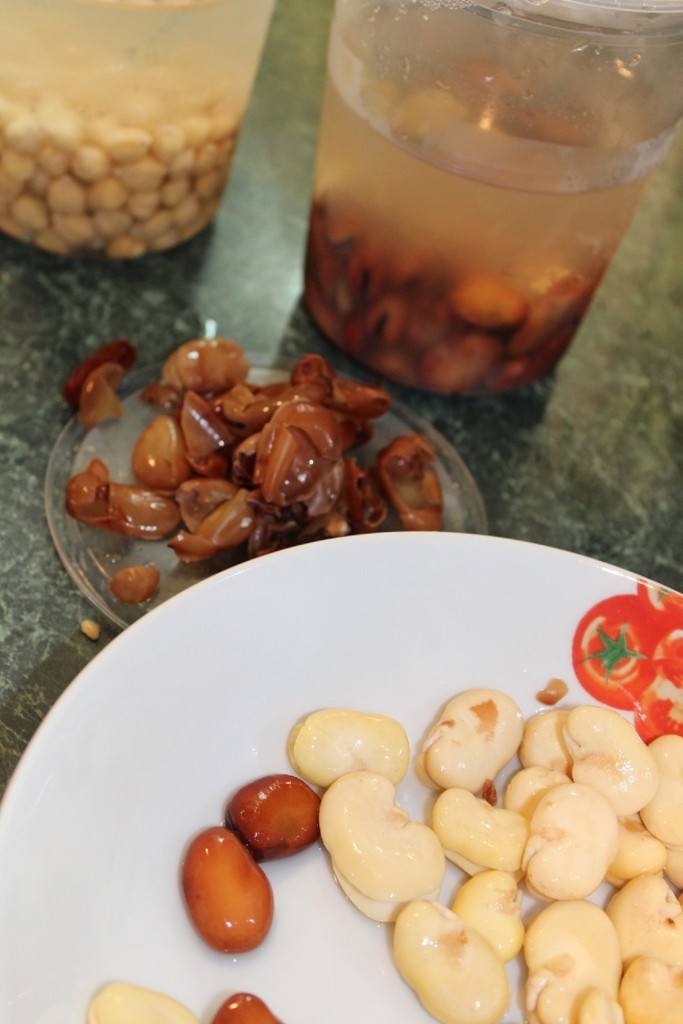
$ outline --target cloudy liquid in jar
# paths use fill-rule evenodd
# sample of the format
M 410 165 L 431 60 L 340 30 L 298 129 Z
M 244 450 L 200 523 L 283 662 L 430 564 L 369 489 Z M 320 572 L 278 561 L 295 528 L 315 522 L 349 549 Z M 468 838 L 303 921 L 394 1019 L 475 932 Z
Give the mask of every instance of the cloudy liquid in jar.
M 531 381 L 551 367 L 566 348 L 632 215 L 666 139 L 612 150 L 596 141 L 596 126 L 527 108 L 507 73 L 495 66 L 475 59 L 458 61 L 452 80 L 436 87 L 415 76 L 408 84 L 372 74 L 338 33 L 331 38 L 306 264 L 305 295 L 308 307 L 323 331 L 347 352 L 381 374 L 399 382 L 446 393 L 499 391 Z
M 202 0 L 8 0 L 3 5 L 3 23 L 0 38 L 0 231 L 56 253 L 133 257 L 168 248 L 198 233 L 212 218 L 220 202 L 269 23 L 273 0 L 231 0 L 225 3 Z

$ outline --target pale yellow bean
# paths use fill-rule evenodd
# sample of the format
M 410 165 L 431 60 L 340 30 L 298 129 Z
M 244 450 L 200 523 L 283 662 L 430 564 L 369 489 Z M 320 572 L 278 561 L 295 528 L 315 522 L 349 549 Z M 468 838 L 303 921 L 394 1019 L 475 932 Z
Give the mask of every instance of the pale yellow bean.
M 93 145 L 84 145 L 78 147 L 74 153 L 71 162 L 71 170 L 79 179 L 87 183 L 99 181 L 109 174 L 111 166 L 110 156 L 103 148 Z
M 667 852 L 665 845 L 651 835 L 637 815 L 626 818 L 619 818 L 618 823 L 618 849 L 615 857 L 609 866 L 606 876 L 608 882 L 618 887 L 630 879 L 642 874 L 657 874 L 665 869 Z
M 503 804 L 506 809 L 515 811 L 523 815 L 530 820 L 535 809 L 541 799 L 549 790 L 558 785 L 566 784 L 568 780 L 567 775 L 562 771 L 542 767 L 537 765 L 533 765 L 522 769 L 514 773 L 507 782 L 503 797 Z
M 104 124 L 96 134 L 96 138 L 108 152 L 112 160 L 118 164 L 135 164 L 146 156 L 152 146 L 153 138 L 151 132 L 141 128 L 130 127 L 124 128 Z
M 38 165 L 54 178 L 61 176 L 66 172 L 69 166 L 69 154 L 62 149 L 51 143 L 47 143 L 42 147 L 37 156 Z
M 414 901 L 405 906 L 399 914 L 394 928 L 393 943 L 394 958 L 401 976 L 415 992 L 427 1011 L 442 1024 L 497 1024 L 503 1019 L 511 998 L 510 985 L 502 962 L 488 942 L 474 929 L 469 927 L 447 908 L 430 901 Z
M 590 988 L 579 1001 L 576 1024 L 625 1024 L 623 1011 L 617 999 L 598 988 Z
M 125 235 L 129 230 L 132 223 L 132 217 L 127 211 L 120 209 L 114 210 L 99 210 L 94 213 L 93 219 L 97 232 L 106 240 L 114 239 L 119 235 Z
M 178 125 L 172 124 L 163 124 L 155 129 L 152 147 L 153 154 L 168 165 L 179 156 L 187 146 L 186 135 Z
M 519 756 L 523 767 L 539 766 L 564 773 L 567 777 L 571 777 L 572 758 L 567 747 L 563 731 L 570 712 L 561 708 L 539 713 L 527 720 L 519 752 Z
M 189 195 L 191 187 L 190 179 L 187 177 L 178 177 L 172 179 L 162 186 L 161 193 L 161 201 L 165 207 L 176 207 Z
M 461 787 L 474 793 L 480 790 L 486 780 L 493 779 L 517 752 L 523 735 L 524 722 L 519 708 L 513 699 L 500 691 L 487 688 L 477 688 L 459 693 L 447 703 L 438 722 L 426 738 L 415 766 L 423 781 L 438 788 Z
M 683 966 L 683 909 L 680 903 L 662 875 L 642 875 L 628 881 L 609 900 L 606 910 L 615 927 L 619 940 L 622 958 L 626 966 L 638 956 L 656 957 L 668 963 Z
M 44 230 L 49 224 L 48 213 L 44 203 L 39 199 L 26 193 L 16 198 L 11 207 L 11 214 L 20 225 L 33 232 Z
M 588 897 L 598 888 L 617 852 L 618 844 L 618 830 L 616 814 L 608 799 L 590 787 L 574 783 L 567 783 L 553 788 L 541 798 L 531 818 L 529 825 L 529 837 L 524 853 L 522 864 L 529 890 L 535 895 L 547 900 L 574 900 Z
M 147 242 L 154 240 L 166 232 L 171 228 L 172 222 L 171 213 L 167 210 L 158 210 L 146 219 L 138 221 L 131 226 L 130 233 L 134 238 L 140 238 Z
M 360 771 L 342 775 L 331 784 L 322 797 L 319 814 L 321 839 L 340 874 L 365 896 L 375 901 L 401 903 L 437 892 L 445 875 L 445 857 L 438 839 L 432 830 L 420 822 L 413 821 L 397 802 L 395 787 L 386 777 L 376 772 Z
M 56 213 L 53 218 L 53 226 L 58 235 L 68 244 L 75 248 L 86 247 L 95 239 L 95 228 L 91 218 L 82 214 Z
M 465 924 L 475 929 L 486 938 L 504 962 L 509 962 L 520 952 L 524 938 L 524 927 L 521 917 L 521 894 L 514 875 L 509 872 L 497 870 L 486 870 L 472 876 L 457 891 L 451 909 Z
M 81 214 L 85 211 L 87 203 L 87 191 L 83 185 L 67 174 L 52 180 L 46 191 L 47 204 L 54 213 L 73 214 Z
M 567 900 L 549 904 L 528 924 L 524 942 L 524 956 L 528 971 L 525 987 L 525 1002 L 530 1021 L 536 1024 L 568 1024 L 576 1020 L 581 1002 L 590 989 L 599 989 L 611 1000 L 616 1000 L 621 973 L 621 960 L 619 944 L 613 924 L 601 907 L 584 900 Z
M 314 712 L 294 725 L 288 740 L 288 757 L 293 768 L 311 784 L 326 787 L 343 774 L 364 769 L 381 773 L 396 785 L 404 777 L 409 766 L 410 744 L 404 728 L 397 720 L 384 715 L 342 708 L 328 708 Z
M 121 259 L 135 258 L 141 256 L 145 251 L 145 245 L 143 241 L 135 238 L 127 234 L 123 234 L 114 238 L 107 244 L 106 249 L 107 255 L 112 258 Z
M 572 759 L 572 778 L 577 782 L 591 785 L 609 799 L 618 815 L 623 817 L 636 813 L 654 798 L 659 784 L 659 772 L 655 757 L 639 736 L 630 721 L 613 709 L 604 707 L 582 706 L 572 710 L 566 719 L 563 730 L 565 741 Z
M 87 192 L 87 203 L 89 208 L 94 211 L 103 210 L 109 211 L 118 209 L 124 205 L 128 197 L 128 193 L 124 186 L 114 177 L 108 175 L 91 185 Z
M 629 965 L 624 973 L 620 988 L 619 999 L 624 1011 L 627 1024 L 680 1024 L 683 1019 L 683 967 L 672 965 L 652 957 L 638 957 Z
M 156 190 L 152 190 L 135 192 L 129 197 L 127 206 L 132 215 L 138 219 L 145 219 L 149 217 L 156 211 L 160 204 L 161 200 L 160 192 Z
M 472 864 L 479 870 L 490 868 L 511 872 L 519 871 L 522 863 L 522 858 L 529 832 L 529 826 L 526 818 L 516 812 L 491 806 L 487 801 L 476 797 L 466 789 L 452 787 L 442 792 L 434 804 L 431 825 L 443 846 L 447 858 L 470 873 Z
M 36 168 L 36 161 L 32 155 L 23 153 L 13 148 L 7 147 L 3 150 L 0 165 L 8 176 L 22 183 L 29 180 L 35 172 Z
M 38 118 L 33 114 L 26 112 L 18 115 L 6 125 L 4 132 L 5 144 L 10 146 L 20 153 L 34 156 L 39 150 L 44 137 L 44 131 Z
M 138 986 L 117 981 L 106 986 L 95 995 L 88 1008 L 87 1024 L 199 1024 L 198 1019 L 183 1005 L 168 995 Z
M 113 173 L 127 188 L 141 192 L 147 192 L 159 187 L 167 172 L 166 166 L 153 156 L 147 156 L 137 161 L 118 165 L 114 169 Z
M 641 809 L 641 817 L 648 830 L 668 847 L 683 848 L 683 815 L 681 811 L 683 804 L 683 736 L 671 734 L 660 736 L 651 742 L 648 749 L 655 759 L 659 773 L 659 786 L 651 801 Z

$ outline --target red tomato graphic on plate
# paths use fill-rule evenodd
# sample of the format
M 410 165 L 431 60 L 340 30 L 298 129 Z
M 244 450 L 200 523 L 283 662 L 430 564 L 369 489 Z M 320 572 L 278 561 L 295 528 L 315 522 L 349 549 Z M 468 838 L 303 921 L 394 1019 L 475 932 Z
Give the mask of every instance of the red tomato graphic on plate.
M 575 632 L 572 650 L 573 665 L 579 682 L 592 697 L 612 707 L 631 710 L 639 694 L 643 693 L 654 679 L 655 671 L 653 656 L 659 639 L 652 625 L 653 615 L 637 595 L 622 594 L 606 598 L 593 606 L 580 621 Z
M 599 601 L 583 616 L 575 632 L 572 649 L 573 664 L 579 682 L 593 698 L 615 708 L 633 711 L 635 728 L 646 743 L 665 733 L 683 734 L 683 595 L 662 586 L 639 579 L 635 594 L 621 594 Z

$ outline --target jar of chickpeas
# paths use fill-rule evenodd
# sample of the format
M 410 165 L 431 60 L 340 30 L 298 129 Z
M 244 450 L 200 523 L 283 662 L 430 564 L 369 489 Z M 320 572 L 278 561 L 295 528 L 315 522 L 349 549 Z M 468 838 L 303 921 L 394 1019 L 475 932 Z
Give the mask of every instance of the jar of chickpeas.
M 213 219 L 222 198 L 239 130 L 249 100 L 275 0 L 4 0 L 0 50 L 0 230 L 15 238 L 58 254 L 127 259 L 170 248 L 194 236 Z

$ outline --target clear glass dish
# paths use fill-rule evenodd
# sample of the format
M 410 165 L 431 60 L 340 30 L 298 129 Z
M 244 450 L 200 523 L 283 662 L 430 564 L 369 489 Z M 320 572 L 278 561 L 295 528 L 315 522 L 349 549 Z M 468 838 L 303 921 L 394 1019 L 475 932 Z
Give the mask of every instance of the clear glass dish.
M 77 522 L 66 510 L 65 491 L 69 478 L 86 467 L 95 456 L 107 463 L 112 480 L 122 483 L 135 483 L 129 461 L 134 443 L 145 426 L 160 411 L 139 397 L 144 386 L 160 378 L 160 365 L 141 368 L 125 376 L 119 389 L 124 415 L 85 430 L 75 415 L 65 424 L 57 439 L 48 461 L 44 487 L 44 499 L 48 526 L 59 557 L 78 588 L 99 612 L 121 629 L 126 627 L 150 610 L 199 581 L 244 560 L 243 550 L 225 552 L 208 562 L 183 563 L 166 543 L 136 540 Z M 391 409 L 374 423 L 373 438 L 356 451 L 361 464 L 369 464 L 394 436 L 416 430 L 429 440 L 437 455 L 437 469 L 444 496 L 444 530 L 467 533 L 487 533 L 485 508 L 474 479 L 460 456 L 439 432 L 404 405 L 394 400 Z M 111 592 L 109 582 L 115 572 L 128 566 L 153 563 L 161 572 L 160 586 L 152 599 L 142 605 L 126 605 Z M 258 385 L 285 379 L 292 362 L 247 355 L 251 369 L 249 380 Z M 398 519 L 390 514 L 382 528 L 383 532 L 400 530 Z

